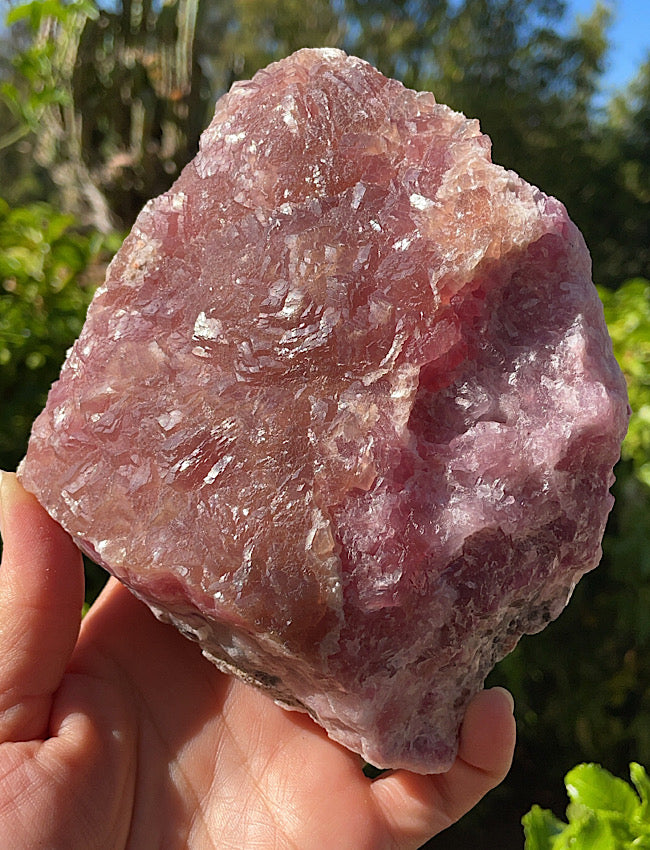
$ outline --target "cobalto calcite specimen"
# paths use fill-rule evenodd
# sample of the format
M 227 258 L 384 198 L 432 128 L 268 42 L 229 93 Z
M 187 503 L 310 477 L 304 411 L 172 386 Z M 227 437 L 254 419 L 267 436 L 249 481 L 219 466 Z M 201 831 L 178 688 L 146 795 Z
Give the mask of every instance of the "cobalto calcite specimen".
M 360 59 L 330 49 L 301 51 L 238 84 L 219 101 L 198 153 L 169 192 L 146 205 L 93 301 L 85 325 L 37 422 L 20 472 L 23 482 L 92 557 L 125 583 L 159 615 L 195 639 L 216 665 L 262 687 L 281 703 L 308 711 L 332 736 L 376 764 L 433 773 L 450 767 L 465 706 L 497 659 L 560 613 L 580 576 L 598 564 L 603 527 L 612 501 L 608 491 L 628 417 L 625 385 L 612 353 L 584 241 L 561 204 L 490 161 L 490 144 L 475 122 L 384 76 Z

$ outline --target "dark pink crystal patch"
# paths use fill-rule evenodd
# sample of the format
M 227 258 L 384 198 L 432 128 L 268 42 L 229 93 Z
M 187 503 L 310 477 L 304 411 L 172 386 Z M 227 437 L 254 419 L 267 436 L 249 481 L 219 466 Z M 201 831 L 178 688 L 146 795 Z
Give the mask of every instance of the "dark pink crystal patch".
M 282 704 L 308 711 L 332 736 L 377 765 L 437 773 L 451 766 L 464 709 L 497 659 L 560 613 L 580 576 L 598 563 L 615 464 L 629 415 L 624 381 L 613 357 L 584 242 L 561 204 L 490 161 L 490 144 L 475 122 L 383 76 L 368 64 L 335 50 L 304 50 L 238 84 L 220 100 L 199 152 L 169 192 L 146 205 L 90 306 L 87 321 L 33 430 L 20 478 L 79 544 L 153 609 L 195 640 L 218 666 L 266 689 Z

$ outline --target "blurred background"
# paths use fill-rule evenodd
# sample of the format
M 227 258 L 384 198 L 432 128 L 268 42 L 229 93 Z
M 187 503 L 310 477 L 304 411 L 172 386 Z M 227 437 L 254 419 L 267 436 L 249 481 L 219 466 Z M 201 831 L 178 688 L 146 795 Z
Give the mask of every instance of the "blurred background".
M 610 4 L 555 0 L 223 0 L 44 0 L 5 4 L 6 19 L 0 37 L 0 467 L 13 470 L 23 454 L 31 424 L 83 322 L 86 307 L 110 259 L 145 201 L 167 189 L 196 150 L 199 134 L 210 120 L 216 98 L 237 80 L 302 46 L 339 46 L 366 59 L 410 87 L 433 90 L 438 100 L 479 120 L 493 141 L 493 159 L 562 200 L 586 237 L 616 354 L 627 377 L 634 414 L 617 473 L 616 500 L 605 539 L 602 566 L 580 583 L 566 612 L 541 635 L 524 639 L 488 680 L 513 690 L 520 737 L 513 769 L 507 781 L 459 824 L 425 845 L 429 848 L 515 849 L 524 846 L 520 818 L 536 802 L 562 816 L 566 803 L 562 776 L 578 761 L 596 761 L 622 777 L 633 759 L 650 767 L 650 262 L 650 56 L 633 38 L 635 25 L 622 30 L 622 12 L 633 0 Z M 87 564 L 89 602 L 105 580 L 99 569 Z M 650 33 L 650 12 L 639 11 L 638 26 Z

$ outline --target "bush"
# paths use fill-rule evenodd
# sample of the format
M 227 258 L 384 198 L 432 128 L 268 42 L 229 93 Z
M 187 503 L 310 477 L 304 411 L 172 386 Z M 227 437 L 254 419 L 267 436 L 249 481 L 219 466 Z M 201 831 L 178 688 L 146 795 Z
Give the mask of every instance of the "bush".
M 50 385 L 56 378 L 68 348 L 79 334 L 96 284 L 103 278 L 105 250 L 116 247 L 116 238 L 108 239 L 95 233 L 83 233 L 76 229 L 74 220 L 42 202 L 13 208 L 0 198 L 0 393 L 3 399 L 3 415 L 0 421 L 0 467 L 14 469 L 25 450 L 32 421 L 44 405 Z

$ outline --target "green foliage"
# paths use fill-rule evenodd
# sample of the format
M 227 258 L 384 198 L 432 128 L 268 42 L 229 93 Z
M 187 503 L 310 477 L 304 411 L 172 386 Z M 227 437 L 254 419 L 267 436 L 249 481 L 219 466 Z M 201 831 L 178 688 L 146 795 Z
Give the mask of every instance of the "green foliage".
M 94 266 L 107 246 L 104 238 L 95 234 L 83 234 L 74 229 L 74 220 L 41 203 L 13 209 L 0 198 L 0 395 L 3 400 L 3 414 L 0 420 L 0 466 L 13 469 L 24 450 L 31 422 L 43 405 L 50 385 L 57 375 L 66 351 L 80 332 L 94 285 L 102 274 L 102 266 Z
M 15 143 L 18 139 L 30 132 L 38 132 L 46 110 L 52 106 L 72 106 L 71 93 L 67 87 L 61 85 L 62 79 L 61 54 L 60 46 L 55 39 L 39 37 L 39 33 L 48 21 L 56 21 L 63 31 L 71 35 L 83 25 L 86 19 L 97 17 L 97 11 L 91 0 L 74 0 L 64 3 L 53 0 L 35 0 L 11 8 L 6 17 L 8 27 L 26 21 L 33 36 L 28 45 L 14 56 L 13 62 L 16 73 L 13 79 L 4 81 L 0 89 L 0 94 L 17 121 L 16 126 L 0 138 L 0 149 Z
M 627 436 L 623 446 L 623 457 L 633 462 L 635 474 L 646 485 L 650 487 L 650 282 L 642 277 L 626 281 L 617 291 L 600 290 L 605 316 L 613 343 L 615 355 L 627 378 L 630 403 L 633 411 Z
M 650 278 L 650 216 L 648 212 L 650 201 L 650 59 L 641 66 L 635 79 L 626 91 L 618 94 L 609 104 L 607 125 L 604 129 L 600 157 L 600 163 L 606 163 L 608 170 L 609 195 L 602 199 L 602 220 L 595 219 L 596 227 L 600 222 L 600 231 L 594 230 L 606 251 L 605 272 L 607 276 L 615 275 L 620 280 L 640 274 Z
M 599 765 L 591 763 L 578 765 L 566 774 L 565 783 L 570 802 L 567 811 L 567 823 L 561 821 L 549 811 L 535 805 L 522 820 L 526 837 L 525 850 L 628 850 L 650 848 L 650 813 L 648 809 L 650 782 L 644 768 L 638 763 L 630 763 L 630 775 L 636 791 L 625 781 L 613 775 Z

